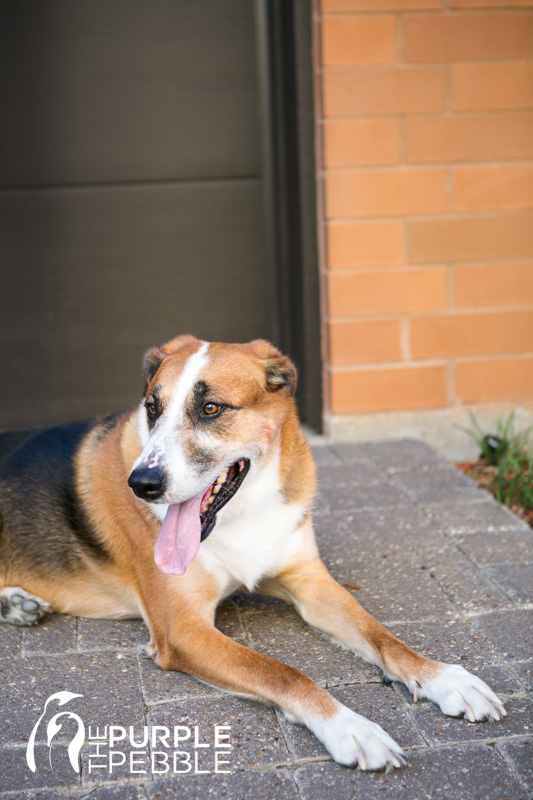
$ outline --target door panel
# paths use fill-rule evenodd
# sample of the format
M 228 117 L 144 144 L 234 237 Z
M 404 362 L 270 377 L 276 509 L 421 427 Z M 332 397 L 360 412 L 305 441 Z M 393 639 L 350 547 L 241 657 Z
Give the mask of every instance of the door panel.
M 208 340 L 241 341 L 269 335 L 268 312 L 261 248 L 261 183 L 256 179 L 247 181 L 20 192 L 0 196 L 0 217 L 4 231 L 2 261 L 11 267 L 3 271 L 0 305 L 0 349 L 4 383 L 16 387 L 16 403 L 2 391 L 2 426 L 68 420 L 112 410 L 140 399 L 140 367 L 143 351 L 185 331 Z
M 9 390 L 0 392 L 0 427 L 67 421 L 112 410 L 140 399 L 140 358 L 148 347 L 186 331 L 211 340 L 245 341 L 257 337 L 273 338 L 269 292 L 266 279 L 253 3 L 246 0 L 5 0 L 0 5 L 0 371 Z
M 2 0 L 0 7 L 0 186 L 37 186 L 104 182 L 233 177 L 259 175 L 258 115 L 253 3 L 246 0 L 79 0 Z

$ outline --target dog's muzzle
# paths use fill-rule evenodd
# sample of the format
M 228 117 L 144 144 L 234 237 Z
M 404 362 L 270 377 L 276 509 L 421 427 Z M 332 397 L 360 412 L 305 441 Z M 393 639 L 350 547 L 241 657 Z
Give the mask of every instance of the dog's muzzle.
M 147 501 L 154 501 L 161 497 L 165 490 L 165 482 L 163 472 L 156 468 L 149 468 L 140 466 L 133 470 L 128 479 L 128 484 L 138 498 Z

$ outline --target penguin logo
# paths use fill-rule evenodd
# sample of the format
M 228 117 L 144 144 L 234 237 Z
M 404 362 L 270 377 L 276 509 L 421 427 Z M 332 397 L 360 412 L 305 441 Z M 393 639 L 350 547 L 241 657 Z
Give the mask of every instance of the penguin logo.
M 52 768 L 51 755 L 52 742 L 55 736 L 62 729 L 62 725 L 58 720 L 62 717 L 67 717 L 76 721 L 78 726 L 76 733 L 68 747 L 68 754 L 73 770 L 78 773 L 80 772 L 79 755 L 85 740 L 85 725 L 79 716 L 69 711 L 62 711 L 52 717 L 47 726 L 47 744 L 49 748 L 49 761 Z M 84 695 L 64 691 L 53 694 L 46 700 L 43 711 L 33 729 L 28 742 L 26 753 L 27 764 L 32 772 L 36 772 L 34 748 L 38 728 L 46 712 L 49 702 L 57 701 L 58 706 L 62 706 L 74 699 Z

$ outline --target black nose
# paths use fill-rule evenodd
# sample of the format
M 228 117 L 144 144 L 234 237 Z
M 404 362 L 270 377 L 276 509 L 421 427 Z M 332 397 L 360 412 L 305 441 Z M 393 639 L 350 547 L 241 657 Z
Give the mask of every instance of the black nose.
M 148 468 L 140 466 L 136 468 L 131 474 L 128 480 L 129 485 L 137 497 L 149 501 L 153 501 L 159 498 L 165 490 L 163 473 L 158 468 Z

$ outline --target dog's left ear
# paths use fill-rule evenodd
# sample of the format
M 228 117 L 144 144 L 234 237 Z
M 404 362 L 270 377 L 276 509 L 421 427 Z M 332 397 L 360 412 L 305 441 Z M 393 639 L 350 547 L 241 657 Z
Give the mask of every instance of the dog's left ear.
M 281 356 L 271 358 L 267 360 L 265 368 L 267 392 L 276 392 L 282 389 L 286 388 L 290 396 L 294 396 L 297 384 L 297 372 L 295 366 L 286 356 Z
M 263 361 L 265 372 L 267 392 L 275 392 L 286 389 L 290 396 L 294 396 L 297 384 L 297 371 L 290 359 L 283 355 L 271 344 L 264 340 L 254 340 L 250 344 L 255 354 Z
M 142 368 L 143 390 L 145 395 L 148 387 L 151 382 L 164 358 L 166 357 L 166 353 L 158 347 L 153 347 L 144 355 Z

